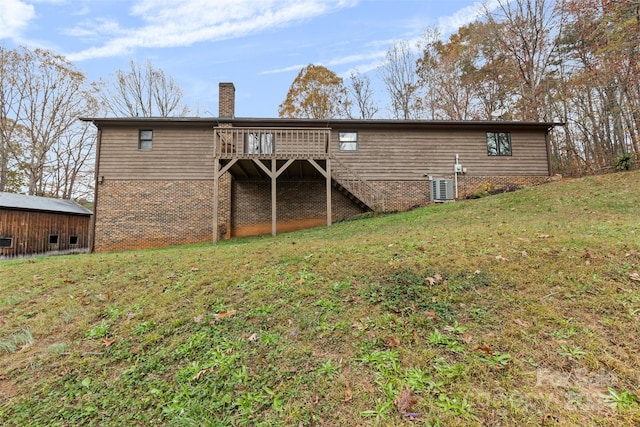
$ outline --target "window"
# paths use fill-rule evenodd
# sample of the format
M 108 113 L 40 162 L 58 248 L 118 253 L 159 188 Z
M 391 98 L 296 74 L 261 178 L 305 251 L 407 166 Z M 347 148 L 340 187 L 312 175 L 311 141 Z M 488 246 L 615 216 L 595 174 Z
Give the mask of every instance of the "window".
M 487 140 L 487 148 L 489 156 L 511 156 L 512 152 L 511 147 L 511 140 L 509 132 L 487 132 L 486 136 Z
M 49 235 L 49 244 L 57 245 L 58 243 L 58 237 L 60 237 L 56 234 L 53 234 Z
M 245 152 L 249 154 L 274 154 L 275 135 L 271 133 L 250 133 L 245 135 Z
M 72 245 L 77 245 L 78 243 L 78 236 L 76 235 L 71 235 L 69 238 L 69 244 Z
M 139 138 L 138 149 L 141 151 L 151 151 L 152 149 L 153 131 L 151 130 L 139 130 Z
M 357 132 L 339 132 L 339 151 L 357 151 L 358 137 Z
M 13 246 L 13 239 L 9 237 L 10 238 L 4 237 L 6 238 L 0 238 L 0 248 L 12 248 Z

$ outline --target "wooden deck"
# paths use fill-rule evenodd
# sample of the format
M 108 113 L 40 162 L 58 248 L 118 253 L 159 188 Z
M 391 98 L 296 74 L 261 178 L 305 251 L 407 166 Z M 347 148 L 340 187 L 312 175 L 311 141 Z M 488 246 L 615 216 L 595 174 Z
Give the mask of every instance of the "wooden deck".
M 283 174 L 292 164 L 304 160 L 310 164 L 316 172 L 320 173 L 326 180 L 327 215 L 327 225 L 331 225 L 331 160 L 329 154 L 331 135 L 331 128 L 280 128 L 274 127 L 252 128 L 215 127 L 214 132 L 214 171 L 218 171 L 214 175 L 214 205 L 218 206 L 219 192 L 219 180 L 222 175 L 227 172 L 233 173 L 232 167 L 238 163 L 250 160 L 256 168 L 271 180 L 271 201 L 272 235 L 276 236 L 277 212 L 276 198 L 277 190 L 277 178 Z M 218 228 L 217 209 L 214 209 L 214 227 Z M 218 232 L 214 231 L 214 243 L 218 238 Z M 324 160 L 322 164 L 318 162 Z
M 331 135 L 331 129 L 327 128 L 245 128 L 215 127 L 214 132 L 214 157 L 222 160 L 229 159 L 326 159 L 329 155 L 329 147 Z

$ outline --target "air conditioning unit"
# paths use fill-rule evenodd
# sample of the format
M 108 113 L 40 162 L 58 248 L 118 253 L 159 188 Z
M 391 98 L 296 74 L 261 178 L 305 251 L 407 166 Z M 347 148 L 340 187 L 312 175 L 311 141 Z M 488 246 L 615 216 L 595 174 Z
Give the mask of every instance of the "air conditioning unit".
M 453 186 L 453 180 L 449 179 L 436 179 L 438 178 L 430 180 L 430 200 L 434 202 L 440 202 L 451 201 L 454 199 Z

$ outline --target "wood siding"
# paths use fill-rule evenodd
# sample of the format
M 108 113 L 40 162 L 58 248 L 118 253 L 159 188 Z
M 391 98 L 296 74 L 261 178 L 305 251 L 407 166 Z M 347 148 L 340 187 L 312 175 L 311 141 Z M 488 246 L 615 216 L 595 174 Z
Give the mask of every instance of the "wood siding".
M 89 249 L 89 228 L 90 216 L 20 210 L 6 209 L 0 209 L 0 238 L 12 238 L 12 248 L 0 248 L 0 258 L 5 258 L 37 254 L 74 252 L 82 252 Z M 49 244 L 50 235 L 58 235 L 58 244 Z M 77 244 L 70 244 L 70 236 L 77 236 Z
M 330 147 L 331 156 L 339 160 L 364 179 L 373 181 L 394 180 L 425 180 L 429 176 L 444 176 L 452 174 L 456 153 L 469 176 L 548 176 L 550 172 L 548 164 L 545 127 L 529 127 L 495 122 L 484 127 L 459 125 L 447 127 L 410 126 L 370 124 L 356 121 L 353 125 L 343 122 L 332 123 Z M 133 124 L 110 126 L 102 132 L 99 160 L 98 179 L 172 180 L 213 179 L 214 133 L 215 123 L 192 124 L 150 121 Z M 486 131 L 511 132 L 512 156 L 487 156 Z M 358 131 L 358 150 L 353 152 L 339 152 L 339 131 Z M 153 147 L 151 151 L 138 151 L 138 133 L 140 129 L 153 129 Z M 276 147 L 283 142 L 276 140 Z
M 332 156 L 338 159 L 365 179 L 374 181 L 393 180 L 424 180 L 431 176 L 445 176 L 452 175 L 455 155 L 459 154 L 459 161 L 467 171 L 468 176 L 549 176 L 545 133 L 523 130 L 513 130 L 496 125 L 492 128 L 484 130 L 396 130 L 383 129 L 365 130 L 351 128 L 347 130 L 358 132 L 358 150 L 353 152 L 342 152 L 338 151 L 339 137 L 339 129 L 333 128 L 331 146 Z M 512 156 L 487 156 L 486 131 L 511 131 Z
M 207 126 L 199 127 L 151 123 L 147 126 L 137 127 L 112 127 L 103 130 L 100 146 L 100 162 L 98 170 L 98 179 L 112 180 L 166 180 L 213 179 L 213 126 Z M 138 151 L 138 133 L 140 129 L 153 130 L 153 146 L 151 151 Z

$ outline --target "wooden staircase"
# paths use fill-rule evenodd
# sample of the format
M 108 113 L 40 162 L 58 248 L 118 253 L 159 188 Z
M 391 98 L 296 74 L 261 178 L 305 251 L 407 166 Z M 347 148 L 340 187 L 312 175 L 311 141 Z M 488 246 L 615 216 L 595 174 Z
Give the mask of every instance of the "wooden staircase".
M 386 206 L 386 197 L 383 192 L 360 176 L 337 159 L 332 157 L 331 160 L 331 174 L 333 186 L 339 191 L 344 194 L 362 208 L 367 208 L 373 211 L 384 211 Z

